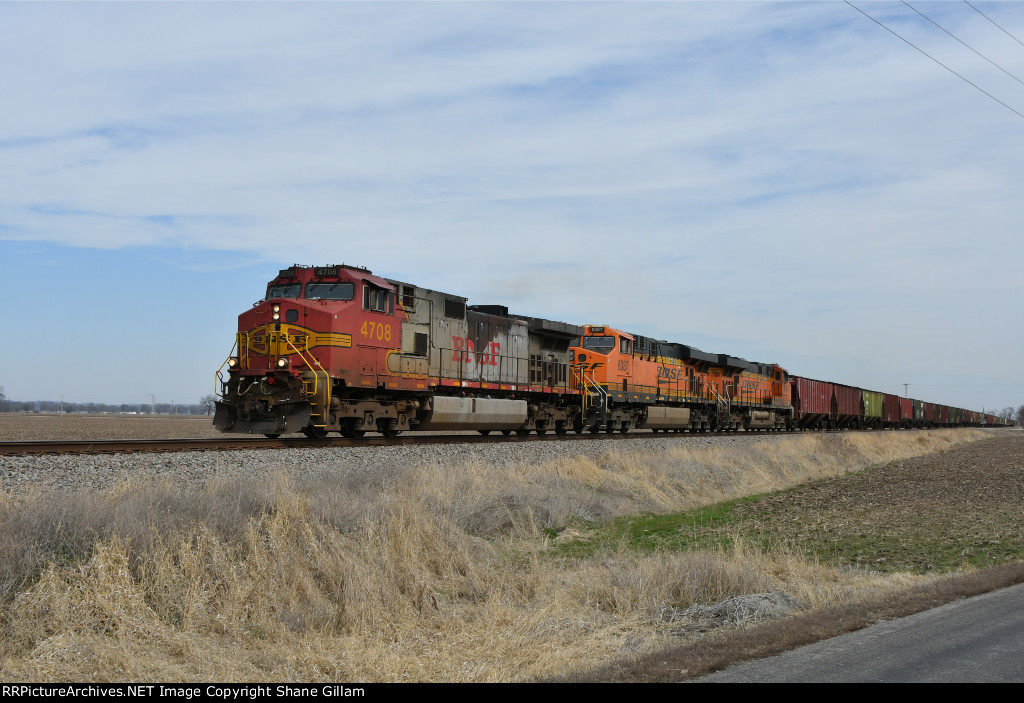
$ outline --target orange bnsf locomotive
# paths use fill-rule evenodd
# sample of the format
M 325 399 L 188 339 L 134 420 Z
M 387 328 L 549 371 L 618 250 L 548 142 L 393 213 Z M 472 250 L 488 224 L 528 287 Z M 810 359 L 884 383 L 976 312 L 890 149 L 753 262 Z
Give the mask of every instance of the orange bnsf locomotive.
M 579 423 L 595 432 L 602 428 L 609 432 L 639 427 L 665 431 L 689 429 L 698 431 L 751 429 L 780 430 L 792 427 L 793 408 L 790 401 L 791 389 L 787 372 L 777 365 L 757 363 L 726 355 L 712 355 L 692 347 L 629 334 L 609 327 L 589 325 L 574 351 L 574 386 L 582 389 L 584 406 Z
M 233 353 L 218 373 L 219 400 L 213 424 L 221 431 L 275 435 L 300 431 L 313 438 L 333 431 L 349 437 L 375 430 L 391 437 L 404 430 L 470 430 L 526 433 L 601 431 L 711 429 L 782 429 L 791 417 L 785 371 L 774 365 L 752 363 L 596 326 L 582 327 L 550 320 L 512 315 L 502 306 L 468 306 L 465 298 L 375 276 L 369 270 L 348 266 L 306 267 L 297 265 L 283 270 L 268 284 L 265 298 L 240 316 Z

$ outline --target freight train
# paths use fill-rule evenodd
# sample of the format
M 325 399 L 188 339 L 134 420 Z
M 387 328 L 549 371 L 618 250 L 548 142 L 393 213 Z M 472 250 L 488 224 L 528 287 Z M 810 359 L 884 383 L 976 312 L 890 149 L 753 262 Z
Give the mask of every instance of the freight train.
M 578 325 L 515 314 L 498 305 L 468 305 L 467 298 L 373 275 L 368 269 L 342 265 L 317 267 L 295 265 L 282 270 L 268 285 L 264 298 L 239 316 L 234 347 L 217 374 L 215 427 L 224 432 L 263 434 L 271 438 L 298 431 L 316 439 L 332 432 L 354 438 L 372 430 L 390 437 L 411 430 L 537 433 L 659 431 L 788 431 L 811 428 L 882 428 L 1004 424 L 1002 418 L 791 375 L 778 364 L 754 362 L 634 334 L 605 325 Z

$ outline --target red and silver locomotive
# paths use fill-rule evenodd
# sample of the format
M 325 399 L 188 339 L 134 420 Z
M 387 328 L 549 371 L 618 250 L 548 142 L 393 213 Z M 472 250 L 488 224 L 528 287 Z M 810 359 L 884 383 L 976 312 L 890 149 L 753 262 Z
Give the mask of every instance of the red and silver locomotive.
M 241 315 L 226 378 L 218 371 L 220 396 L 214 423 L 220 431 L 276 435 L 301 431 L 314 438 L 332 431 L 355 437 L 371 429 L 392 437 L 404 430 L 450 430 L 566 432 L 580 410 L 579 391 L 570 388 L 571 341 L 583 334 L 581 327 L 548 320 L 511 315 L 500 306 L 468 306 L 465 298 L 379 277 L 364 268 L 348 266 L 306 267 L 297 265 L 283 270 L 268 285 L 266 298 Z

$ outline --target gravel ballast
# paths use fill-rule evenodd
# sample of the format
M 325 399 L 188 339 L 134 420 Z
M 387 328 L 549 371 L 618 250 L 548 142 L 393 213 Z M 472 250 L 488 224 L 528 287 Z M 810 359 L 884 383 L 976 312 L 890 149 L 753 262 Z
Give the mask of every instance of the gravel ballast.
M 672 446 L 703 447 L 779 441 L 785 441 L 789 435 L 740 435 L 732 437 L 706 437 L 685 435 L 669 438 L 638 434 L 634 439 L 589 439 L 574 441 L 555 441 L 379 447 L 244 450 L 88 455 L 44 455 L 0 457 L 0 490 L 16 492 L 30 488 L 73 491 L 109 489 L 127 480 L 166 481 L 185 487 L 204 487 L 209 481 L 284 475 L 306 479 L 357 472 L 372 472 L 427 465 L 477 463 L 485 466 L 536 465 L 565 458 L 582 457 L 597 461 L 610 452 L 644 454 L 664 451 Z

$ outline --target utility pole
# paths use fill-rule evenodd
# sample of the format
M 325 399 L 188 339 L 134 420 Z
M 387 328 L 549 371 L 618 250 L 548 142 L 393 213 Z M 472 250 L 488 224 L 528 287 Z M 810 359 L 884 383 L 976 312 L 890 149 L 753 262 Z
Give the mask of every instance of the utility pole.
M 905 393 L 904 397 L 907 398 L 908 396 L 908 388 L 910 384 L 909 383 L 905 383 L 903 384 L 905 387 Z
M 156 414 L 156 410 L 155 395 L 151 393 L 151 414 L 154 415 Z

